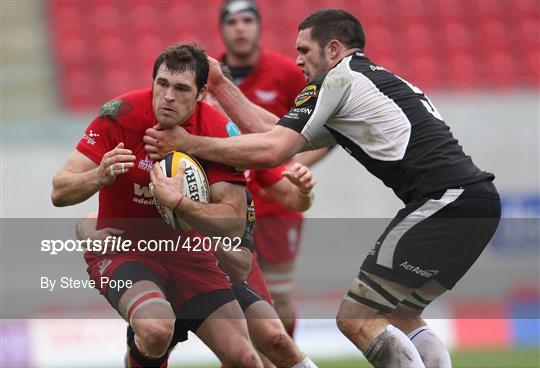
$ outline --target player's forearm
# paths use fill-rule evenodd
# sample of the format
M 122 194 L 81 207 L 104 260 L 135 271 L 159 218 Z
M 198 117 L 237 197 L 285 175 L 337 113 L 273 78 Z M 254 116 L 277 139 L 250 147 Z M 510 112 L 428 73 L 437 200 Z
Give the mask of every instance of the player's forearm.
M 312 191 L 307 194 L 303 193 L 298 189 L 289 195 L 289 202 L 289 209 L 293 211 L 303 212 L 308 210 L 312 205 L 314 196 Z
M 240 168 L 250 168 L 259 169 L 275 167 L 282 163 L 285 159 L 281 158 L 275 151 L 273 146 L 259 134 L 251 134 L 245 136 L 225 138 L 212 138 L 208 137 L 192 136 L 194 145 L 188 148 L 188 152 L 195 156 L 203 159 L 228 165 Z
M 310 167 L 318 162 L 328 153 L 330 149 L 328 148 L 323 148 L 318 150 L 312 151 L 307 151 L 299 153 L 294 157 L 294 161 L 297 162 L 301 163 L 302 165 Z
M 100 190 L 103 186 L 102 182 L 98 179 L 98 169 L 94 169 L 87 172 L 81 173 L 75 173 L 65 170 L 56 175 L 53 180 L 53 189 L 51 194 L 51 198 L 53 205 L 59 207 L 77 204 L 84 201 Z
M 245 218 L 237 214 L 238 211 L 228 204 L 212 204 L 214 203 L 205 204 L 185 198 L 175 212 L 179 217 L 185 219 L 188 224 L 204 234 L 208 236 L 228 237 L 233 238 L 242 236 L 245 230 Z
M 239 127 L 245 133 L 251 133 L 264 132 L 270 130 L 276 123 L 279 119 L 278 117 L 248 100 L 237 86 L 231 81 L 225 78 L 223 82 L 215 86 L 211 91 L 227 114 Z
M 240 252 L 236 251 L 226 250 L 222 247 L 217 247 L 216 256 L 219 261 L 219 265 L 222 270 L 229 275 L 230 279 L 233 283 L 236 283 L 245 281 L 251 268 L 252 254 L 248 249 L 242 248 Z
M 279 203 L 283 206 L 289 210 L 299 212 L 303 212 L 309 209 L 313 202 L 313 191 L 306 193 L 301 192 L 300 189 L 291 183 L 287 183 L 289 189 L 280 191 L 276 190 L 272 190 L 276 186 L 268 188 L 267 192 L 271 199 Z

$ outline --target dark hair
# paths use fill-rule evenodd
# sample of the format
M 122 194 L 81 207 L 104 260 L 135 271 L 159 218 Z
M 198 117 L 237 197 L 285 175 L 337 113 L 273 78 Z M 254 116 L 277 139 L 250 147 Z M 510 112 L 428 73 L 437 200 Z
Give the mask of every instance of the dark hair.
M 325 47 L 332 39 L 336 39 L 342 43 L 348 48 L 357 48 L 364 49 L 366 40 L 364 31 L 359 21 L 352 14 L 340 9 L 322 9 L 314 12 L 301 22 L 298 27 L 298 31 L 311 28 L 311 38 L 319 43 L 321 48 Z
M 187 71 L 192 71 L 195 75 L 195 79 L 198 90 L 199 90 L 207 83 L 209 68 L 207 57 L 203 49 L 194 44 L 183 44 L 177 43 L 168 47 L 159 55 L 154 64 L 152 77 L 153 76 L 154 81 L 161 66 L 164 62 L 166 67 L 170 72 L 181 73 Z

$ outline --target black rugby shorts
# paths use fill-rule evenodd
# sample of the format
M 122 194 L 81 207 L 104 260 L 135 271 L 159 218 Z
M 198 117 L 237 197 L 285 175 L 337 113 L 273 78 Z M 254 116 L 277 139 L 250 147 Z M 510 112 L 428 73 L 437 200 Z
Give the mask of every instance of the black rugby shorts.
M 492 237 L 499 223 L 501 212 L 499 194 L 491 181 L 484 181 L 431 194 L 410 203 L 400 210 L 375 244 L 361 266 L 361 270 L 412 288 L 419 288 L 431 280 L 435 280 L 448 289 L 452 289 L 476 261 Z

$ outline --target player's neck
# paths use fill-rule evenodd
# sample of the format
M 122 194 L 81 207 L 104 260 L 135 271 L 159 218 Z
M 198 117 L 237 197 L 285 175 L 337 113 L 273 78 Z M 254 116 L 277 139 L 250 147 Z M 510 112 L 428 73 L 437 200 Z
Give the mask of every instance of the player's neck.
M 226 62 L 228 66 L 235 67 L 243 67 L 252 66 L 256 64 L 259 58 L 260 53 L 260 49 L 257 47 L 253 52 L 248 55 L 236 55 L 232 53 L 227 53 L 226 58 Z
M 344 50 L 336 57 L 335 61 L 331 63 L 331 68 L 335 67 L 338 64 L 345 58 L 357 52 L 359 52 L 363 53 L 363 51 L 359 48 L 354 48 L 352 49 L 348 49 Z

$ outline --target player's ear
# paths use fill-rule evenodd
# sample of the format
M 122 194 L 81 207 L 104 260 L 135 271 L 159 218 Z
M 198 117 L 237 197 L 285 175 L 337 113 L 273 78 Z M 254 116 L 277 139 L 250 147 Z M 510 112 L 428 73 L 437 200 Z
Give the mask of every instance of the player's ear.
M 206 84 L 200 88 L 198 94 L 197 101 L 203 101 L 205 98 L 207 94 L 207 86 Z
M 326 45 L 327 50 L 326 50 L 331 59 L 335 59 L 339 57 L 340 52 L 343 47 L 343 45 L 338 40 L 334 39 L 333 39 Z

